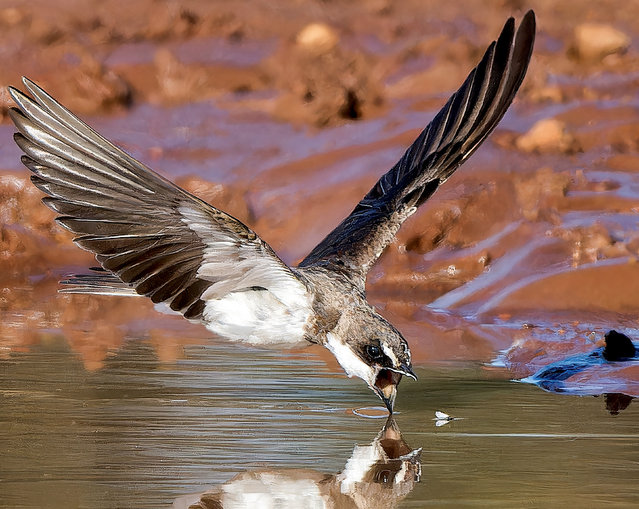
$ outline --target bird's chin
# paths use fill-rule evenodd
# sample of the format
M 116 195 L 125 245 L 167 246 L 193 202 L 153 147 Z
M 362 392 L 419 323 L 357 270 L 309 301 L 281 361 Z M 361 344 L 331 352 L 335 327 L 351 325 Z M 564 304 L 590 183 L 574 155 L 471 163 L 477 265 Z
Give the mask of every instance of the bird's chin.
M 381 368 L 377 375 L 373 386 L 371 386 L 375 393 L 380 397 L 391 414 L 392 414 L 397 391 L 397 386 L 402 378 L 402 374 L 392 370 Z

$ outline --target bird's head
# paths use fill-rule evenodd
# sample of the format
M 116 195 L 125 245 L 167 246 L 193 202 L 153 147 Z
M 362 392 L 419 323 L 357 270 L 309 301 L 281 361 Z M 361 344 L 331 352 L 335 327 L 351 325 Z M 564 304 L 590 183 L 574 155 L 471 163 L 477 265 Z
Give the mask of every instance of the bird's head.
M 417 376 L 412 371 L 410 350 L 408 344 L 401 334 L 383 317 L 367 306 L 343 311 L 334 329 L 328 332 L 325 345 L 334 355 L 349 377 L 358 376 L 380 397 L 388 409 L 392 413 L 398 385 L 403 374 L 417 380 Z

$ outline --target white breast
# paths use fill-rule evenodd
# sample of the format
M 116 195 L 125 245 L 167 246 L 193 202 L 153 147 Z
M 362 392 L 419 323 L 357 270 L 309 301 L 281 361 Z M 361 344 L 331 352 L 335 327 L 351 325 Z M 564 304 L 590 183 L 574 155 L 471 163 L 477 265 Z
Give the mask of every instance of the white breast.
M 254 473 L 250 472 L 241 476 L 241 478 L 230 482 L 222 488 L 223 492 L 222 501 L 224 509 L 244 509 L 248 508 L 261 509 L 324 509 L 328 507 L 327 500 L 321 493 L 317 483 L 310 479 L 295 479 L 282 474 L 265 472 L 261 473 Z
M 296 299 L 287 299 L 287 305 L 283 304 L 273 293 L 265 290 L 248 290 L 228 294 L 222 298 L 218 299 L 207 300 L 203 314 L 206 327 L 215 333 L 230 339 L 261 345 L 288 343 L 292 344 L 304 341 L 304 330 L 312 312 L 310 296 L 306 294 L 295 295 Z
M 345 343 L 336 337 L 332 332 L 327 333 L 327 341 L 325 345 L 334 355 L 346 373 L 349 378 L 356 376 L 364 380 L 369 386 L 373 386 L 376 374 L 374 370 L 369 366 Z
M 336 476 L 340 484 L 340 491 L 345 494 L 353 493 L 357 488 L 357 484 L 363 482 L 366 476 L 375 464 L 385 458 L 383 450 L 377 441 L 369 445 L 357 445 L 354 449 L 352 454 L 341 473 Z

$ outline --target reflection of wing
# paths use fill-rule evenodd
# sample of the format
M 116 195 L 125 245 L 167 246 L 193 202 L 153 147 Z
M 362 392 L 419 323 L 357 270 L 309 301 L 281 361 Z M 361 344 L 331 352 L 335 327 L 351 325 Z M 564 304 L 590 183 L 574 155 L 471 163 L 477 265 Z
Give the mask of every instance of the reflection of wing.
M 140 294 L 150 297 L 155 303 L 163 302 L 190 319 L 202 318 L 206 300 L 221 298 L 229 293 L 254 289 L 266 289 L 284 303 L 291 293 L 305 292 L 305 287 L 290 270 L 257 235 L 238 220 L 200 200 L 157 174 L 103 138 L 33 83 L 24 78 L 24 83 L 34 100 L 11 87 L 10 92 L 19 109 L 11 110 L 11 117 L 19 131 L 14 138 L 25 154 L 21 160 L 34 174 L 31 181 L 47 194 L 44 203 L 60 214 L 57 221 L 78 236 L 74 242 L 93 253 L 102 266 Z M 104 273 L 104 287 L 117 287 L 109 273 Z M 92 279 L 92 284 L 101 287 L 99 271 Z
M 497 41 L 491 44 L 479 64 L 393 168 L 383 176 L 355 208 L 302 262 L 301 266 L 323 265 L 336 270 L 345 270 L 363 288 L 366 273 L 390 242 L 401 225 L 477 148 L 495 127 L 508 108 L 525 75 L 533 46 L 535 27 L 534 13 L 530 10 L 524 17 L 518 31 L 514 32 L 514 19 L 509 19 Z

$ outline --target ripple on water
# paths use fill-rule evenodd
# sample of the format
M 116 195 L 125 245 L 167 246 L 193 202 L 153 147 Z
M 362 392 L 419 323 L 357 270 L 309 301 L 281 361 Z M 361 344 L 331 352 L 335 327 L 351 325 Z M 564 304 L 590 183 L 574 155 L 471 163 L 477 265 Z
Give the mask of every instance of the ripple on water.
M 384 407 L 378 406 L 373 406 L 371 407 L 363 407 L 359 408 L 351 409 L 352 414 L 362 417 L 370 419 L 383 419 L 388 418 L 389 414 L 388 410 Z M 400 412 L 395 412 L 394 415 L 399 413 Z

